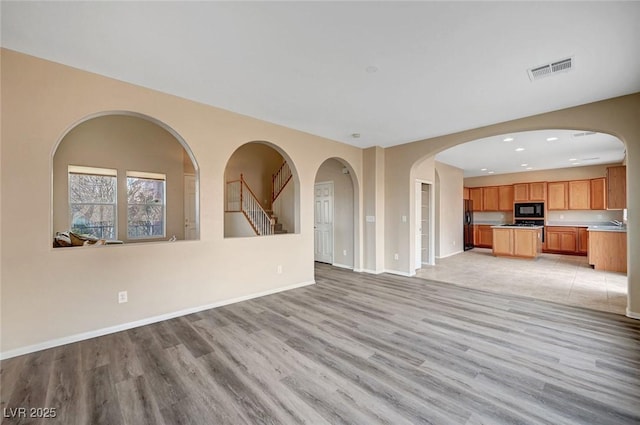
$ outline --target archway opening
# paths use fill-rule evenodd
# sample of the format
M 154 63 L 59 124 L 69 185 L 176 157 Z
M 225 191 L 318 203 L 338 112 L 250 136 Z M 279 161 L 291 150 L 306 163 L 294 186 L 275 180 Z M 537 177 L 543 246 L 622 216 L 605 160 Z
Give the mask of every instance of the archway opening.
M 61 247 L 94 244 L 113 244 L 186 240 L 199 239 L 198 167 L 186 143 L 173 130 L 149 117 L 134 113 L 112 112 L 89 118 L 72 127 L 60 141 L 53 155 L 53 216 L 54 247 Z
M 225 169 L 225 187 L 224 191 L 225 201 L 224 234 L 225 238 L 277 235 L 299 232 L 299 186 L 297 173 L 292 162 L 280 148 L 268 142 L 249 142 L 236 149 L 229 159 Z
M 314 261 L 326 263 L 339 267 L 351 269 L 358 268 L 358 258 L 359 254 L 357 240 L 358 229 L 357 208 L 357 183 L 353 174 L 353 169 L 343 160 L 336 158 L 329 158 L 322 163 L 317 172 L 314 183 Z

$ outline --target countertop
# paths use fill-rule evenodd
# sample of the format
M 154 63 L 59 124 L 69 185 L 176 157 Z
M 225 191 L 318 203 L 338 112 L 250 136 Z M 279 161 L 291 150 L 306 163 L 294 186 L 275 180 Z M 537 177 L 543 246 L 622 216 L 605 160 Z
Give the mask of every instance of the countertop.
M 601 232 L 610 232 L 624 233 L 628 232 L 626 226 L 621 226 L 623 227 L 611 225 L 597 225 L 595 226 L 591 226 L 587 228 L 587 231 L 592 232 L 592 231 Z
M 526 230 L 530 230 L 541 229 L 545 227 L 543 226 L 528 226 L 508 225 L 495 225 L 491 227 L 494 228 L 512 228 Z

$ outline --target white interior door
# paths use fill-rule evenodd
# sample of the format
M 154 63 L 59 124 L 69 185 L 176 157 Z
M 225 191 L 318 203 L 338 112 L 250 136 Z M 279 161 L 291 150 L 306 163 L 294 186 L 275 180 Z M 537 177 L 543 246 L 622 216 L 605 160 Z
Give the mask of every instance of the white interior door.
M 315 244 L 314 257 L 315 261 L 333 264 L 333 203 L 334 193 L 333 182 L 327 182 L 325 183 L 319 183 L 315 185 L 314 214 L 314 234 Z
M 185 240 L 194 240 L 198 238 L 197 221 L 196 188 L 196 180 L 195 175 L 184 175 L 184 208 L 185 228 L 185 232 L 184 236 Z

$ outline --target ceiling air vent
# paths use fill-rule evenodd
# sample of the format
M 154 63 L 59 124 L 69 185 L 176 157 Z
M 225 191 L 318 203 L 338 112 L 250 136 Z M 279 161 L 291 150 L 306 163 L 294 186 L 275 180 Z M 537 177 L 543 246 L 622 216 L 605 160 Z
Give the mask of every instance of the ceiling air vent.
M 531 81 L 537 80 L 541 78 L 561 72 L 566 72 L 572 69 L 573 65 L 573 58 L 568 58 L 540 66 L 528 70 L 528 74 Z

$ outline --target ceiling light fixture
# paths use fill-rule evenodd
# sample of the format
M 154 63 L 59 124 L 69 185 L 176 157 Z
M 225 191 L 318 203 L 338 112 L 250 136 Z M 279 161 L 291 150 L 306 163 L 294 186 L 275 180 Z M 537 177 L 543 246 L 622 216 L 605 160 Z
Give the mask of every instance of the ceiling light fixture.
M 549 142 L 558 140 L 558 137 L 548 137 L 550 138 L 545 139 Z
M 508 138 L 504 138 L 503 141 L 506 142 L 510 142 L 514 140 L 514 138 L 512 137 L 506 137 Z
M 361 134 L 360 136 L 360 133 L 352 133 L 351 136 L 353 138 L 360 138 Z
M 526 167 L 529 165 L 526 163 L 521 164 L 522 167 Z
M 495 172 L 493 171 L 489 171 L 488 174 L 492 174 Z
M 521 152 L 525 150 L 525 148 L 521 147 L 519 147 L 514 150 L 517 152 Z
M 487 171 L 487 168 L 482 168 L 481 171 Z
M 532 168 L 534 167 L 528 167 L 525 169 L 530 170 L 534 169 Z
M 570 158 L 569 161 L 577 161 L 577 159 L 575 158 Z

